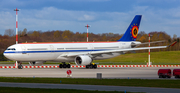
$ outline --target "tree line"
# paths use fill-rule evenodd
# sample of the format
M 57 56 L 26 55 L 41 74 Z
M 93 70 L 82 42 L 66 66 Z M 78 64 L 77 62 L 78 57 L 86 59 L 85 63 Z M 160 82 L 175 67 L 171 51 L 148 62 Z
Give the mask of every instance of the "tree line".
M 26 27 L 23 31 L 18 31 L 18 41 L 19 43 L 38 42 L 86 42 L 87 37 L 87 33 L 86 32 L 82 33 L 78 32 L 73 32 L 69 30 L 63 30 L 65 31 L 58 30 L 54 31 L 44 31 L 46 32 L 38 31 L 27 31 Z M 175 35 L 172 37 L 165 32 L 163 31 L 153 31 L 149 33 L 145 33 L 145 31 L 141 31 L 138 33 L 137 40 L 137 41 L 144 42 L 148 42 L 148 34 L 151 34 L 151 41 L 158 41 L 165 40 L 165 43 L 150 44 L 153 46 L 166 45 L 172 43 L 173 41 L 177 41 L 178 43 L 173 47 L 167 49 L 163 49 L 151 50 L 154 51 L 176 51 L 180 50 L 179 45 L 180 47 L 180 45 L 179 41 L 180 37 L 177 37 L 177 35 Z M 5 50 L 5 49 L 11 45 L 15 44 L 15 31 L 11 29 L 7 29 L 6 31 L 5 29 L 4 35 L 0 35 L 0 53 L 2 54 Z M 89 40 L 89 42 L 105 41 L 106 42 L 112 41 L 116 41 L 120 39 L 123 35 L 123 34 L 106 33 L 98 34 L 90 33 L 88 34 Z M 147 50 L 142 50 L 144 51 L 136 51 L 139 52 L 147 52 Z M 142 45 L 145 46 L 149 46 L 147 45 Z

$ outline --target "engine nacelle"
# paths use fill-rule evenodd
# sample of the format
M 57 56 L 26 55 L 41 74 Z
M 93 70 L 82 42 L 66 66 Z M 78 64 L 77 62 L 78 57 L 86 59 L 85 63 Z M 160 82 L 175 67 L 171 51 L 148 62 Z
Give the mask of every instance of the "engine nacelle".
M 28 63 L 32 66 L 40 66 L 44 63 L 46 62 L 44 61 L 35 61 L 37 62 L 33 61 L 35 62 L 30 62 Z
M 80 55 L 75 57 L 75 61 L 76 65 L 88 65 L 92 62 L 92 58 L 87 55 Z

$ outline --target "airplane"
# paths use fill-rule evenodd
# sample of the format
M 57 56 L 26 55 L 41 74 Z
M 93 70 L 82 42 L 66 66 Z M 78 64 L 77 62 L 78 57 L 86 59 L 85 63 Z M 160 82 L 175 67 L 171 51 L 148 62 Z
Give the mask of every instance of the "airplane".
M 146 47 L 141 47 L 137 48 L 138 45 L 142 44 L 144 44 L 136 40 L 138 33 L 139 28 L 142 15 L 136 15 L 129 26 L 122 38 L 117 41 L 113 42 L 63 42 L 43 43 L 21 43 L 12 45 L 7 48 L 4 52 L 4 56 L 11 60 L 17 61 L 16 62 L 18 69 L 23 69 L 22 62 L 29 62 L 30 65 L 34 66 L 41 65 L 47 61 L 56 61 L 61 62 L 64 64 L 59 64 L 59 68 L 69 68 L 71 67 L 70 62 L 75 62 L 75 64 L 80 66 L 85 65 L 87 69 L 88 68 L 97 68 L 97 65 L 92 63 L 94 59 L 95 60 L 99 60 L 106 59 L 118 56 L 125 53 L 129 51 L 142 50 L 149 49 L 153 49 L 166 48 L 170 46 L 166 46 Z M 64 63 L 66 62 L 70 64 L 68 64 Z

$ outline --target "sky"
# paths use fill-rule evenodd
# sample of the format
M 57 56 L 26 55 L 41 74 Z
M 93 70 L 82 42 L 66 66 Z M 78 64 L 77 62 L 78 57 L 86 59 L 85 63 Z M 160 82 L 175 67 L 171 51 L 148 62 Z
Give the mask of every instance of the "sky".
M 12 29 L 15 31 L 16 25 L 15 27 L 16 15 L 14 9 L 17 8 L 21 10 L 18 13 L 18 29 L 22 31 L 25 27 L 29 31 L 35 31 L 33 30 L 40 31 L 38 30 L 45 31 L 60 30 L 64 31 L 65 30 L 69 30 L 75 33 L 78 32 L 82 33 L 87 31 L 87 28 L 85 28 L 85 25 L 90 25 L 89 32 L 96 33 L 96 34 L 107 33 L 124 34 L 124 33 L 128 27 L 135 15 L 142 15 L 142 18 L 140 26 L 139 31 L 143 31 L 147 33 L 154 31 L 164 31 L 172 37 L 175 33 L 180 38 L 180 0 L 0 0 L 0 34 L 3 36 L 6 29 Z

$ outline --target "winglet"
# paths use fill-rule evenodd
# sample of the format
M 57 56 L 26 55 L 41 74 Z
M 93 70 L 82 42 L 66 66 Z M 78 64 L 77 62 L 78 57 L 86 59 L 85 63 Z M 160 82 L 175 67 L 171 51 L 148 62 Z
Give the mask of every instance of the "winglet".
M 178 42 L 176 41 L 172 43 L 167 47 L 173 46 Z

